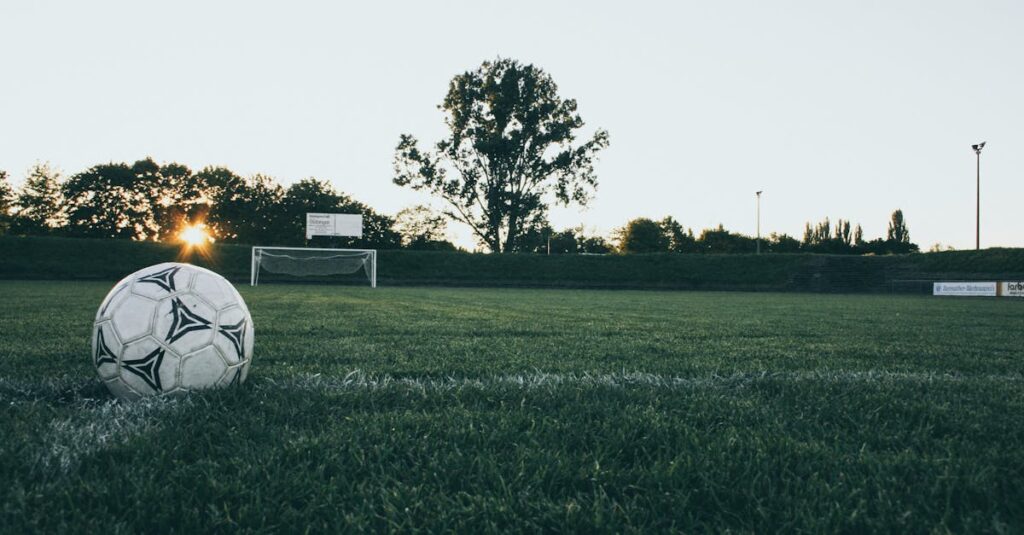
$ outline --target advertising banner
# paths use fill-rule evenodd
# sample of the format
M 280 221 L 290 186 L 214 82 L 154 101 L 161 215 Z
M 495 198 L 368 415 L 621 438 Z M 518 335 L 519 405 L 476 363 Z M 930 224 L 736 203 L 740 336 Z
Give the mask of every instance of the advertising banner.
M 347 236 L 362 237 L 362 216 L 358 214 L 307 213 L 306 230 L 306 238 L 308 239 L 314 236 Z
M 991 296 L 993 297 L 997 295 L 997 282 L 935 282 L 933 285 L 933 295 L 938 296 Z
M 1000 290 L 999 295 L 1013 297 L 1024 297 L 1024 282 L 1017 281 L 1019 282 L 1004 282 L 1000 283 Z

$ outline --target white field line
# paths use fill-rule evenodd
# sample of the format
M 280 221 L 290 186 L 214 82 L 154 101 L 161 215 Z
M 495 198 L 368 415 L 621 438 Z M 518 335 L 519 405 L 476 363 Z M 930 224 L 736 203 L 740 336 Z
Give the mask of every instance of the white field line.
M 111 448 L 126 444 L 134 437 L 160 429 L 168 416 L 194 404 L 186 398 L 156 397 L 128 403 L 109 400 L 101 402 L 85 401 L 74 406 L 79 409 L 71 416 L 51 421 L 41 438 L 41 447 L 36 455 L 34 468 L 44 473 L 68 473 L 81 458 Z
M 532 372 L 478 377 L 433 377 L 421 378 L 399 377 L 383 374 L 368 374 L 356 369 L 343 377 L 325 376 L 320 374 L 302 375 L 286 380 L 267 379 L 258 382 L 254 388 L 261 390 L 284 388 L 299 388 L 313 390 L 368 390 L 407 389 L 439 391 L 465 389 L 486 389 L 498 387 L 526 389 L 555 389 L 559 387 L 601 388 L 618 388 L 641 387 L 664 389 L 736 388 L 759 383 L 772 382 L 794 383 L 807 382 L 835 384 L 852 383 L 890 384 L 895 383 L 962 383 L 975 382 L 1024 383 L 1024 374 L 989 374 L 969 375 L 948 373 L 914 372 L 862 371 L 752 372 L 692 377 L 664 375 L 639 372 L 626 372 L 609 374 Z
M 0 407 L 16 408 L 21 406 L 62 404 L 67 410 L 61 412 L 67 415 L 49 421 L 39 435 L 40 446 L 30 462 L 34 470 L 44 474 L 68 473 L 82 457 L 110 448 L 125 444 L 138 435 L 159 429 L 168 416 L 195 405 L 190 399 L 178 397 L 155 397 L 127 403 L 114 400 L 96 378 L 82 378 L 65 376 L 43 381 L 15 380 L 0 378 Z

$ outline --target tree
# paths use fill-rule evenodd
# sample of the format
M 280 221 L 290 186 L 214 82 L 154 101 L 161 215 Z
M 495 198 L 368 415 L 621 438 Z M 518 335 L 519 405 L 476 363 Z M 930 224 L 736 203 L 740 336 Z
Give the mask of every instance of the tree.
M 661 227 L 668 241 L 668 249 L 670 252 L 685 253 L 699 252 L 695 238 L 691 229 L 686 229 L 670 215 L 658 222 Z
M 776 253 L 796 253 L 800 251 L 800 242 L 791 236 L 784 234 L 778 234 L 773 232 L 769 236 L 767 242 L 767 247 L 768 251 Z
M 597 153 L 608 146 L 608 132 L 598 129 L 587 142 L 575 146 L 576 132 L 585 124 L 577 112 L 577 101 L 560 97 L 553 79 L 540 68 L 509 59 L 484 62 L 478 69 L 454 77 L 440 109 L 444 112 L 449 135 L 429 150 L 421 150 L 414 136 L 403 134 L 396 148 L 394 184 L 418 190 L 425 190 L 443 199 L 448 205 L 445 215 L 468 225 L 478 239 L 493 252 L 519 251 L 519 241 L 527 234 L 538 229 L 552 197 L 556 203 L 585 205 L 598 185 L 594 165 Z
M 573 233 L 576 248 L 575 252 L 582 254 L 606 254 L 613 252 L 614 248 L 605 238 L 597 235 L 588 235 L 585 227 L 582 224 L 578 226 L 567 230 Z
M 580 253 L 589 254 L 607 254 L 613 251 L 612 245 L 604 238 L 600 236 L 588 236 L 582 235 L 577 237 L 578 249 Z
M 887 240 L 893 243 L 909 243 L 909 230 L 906 224 L 901 210 L 897 209 L 892 214 L 887 230 Z
M 851 231 L 851 226 L 849 220 L 838 219 L 835 231 L 835 236 L 834 238 L 838 243 L 846 248 L 852 248 L 853 244 L 853 235 Z
M 12 229 L 15 233 L 32 235 L 49 234 L 64 225 L 63 201 L 60 172 L 52 167 L 47 163 L 36 163 L 29 171 L 25 181 L 16 197 L 15 204 L 15 218 L 12 225 Z
M 702 251 L 709 253 L 754 253 L 756 250 L 756 242 L 755 238 L 727 231 L 721 223 L 717 228 L 707 229 L 703 230 L 698 240 L 698 245 Z
M 530 230 L 520 242 L 521 252 L 531 252 L 541 254 L 547 254 L 550 249 L 550 254 L 607 254 L 615 249 L 601 236 L 588 236 L 583 225 L 567 228 L 557 232 L 545 222 L 543 226 Z
M 810 223 L 805 224 L 804 238 L 801 247 L 804 251 L 831 254 L 850 254 L 858 252 L 859 244 L 863 244 L 863 233 L 860 225 L 853 227 L 850 221 L 839 218 L 833 226 L 830 220 L 827 216 L 819 223 L 812 227 Z
M 154 219 L 153 200 L 157 187 L 154 183 L 159 168 L 151 159 L 137 161 L 133 166 L 122 163 L 100 164 L 73 176 L 64 184 L 63 191 L 67 209 L 69 233 L 75 236 L 138 239 L 156 239 L 160 229 Z
M 890 252 L 898 254 L 914 252 L 919 250 L 917 245 L 910 242 L 909 228 L 907 226 L 902 211 L 899 208 L 892 213 L 888 226 L 886 241 Z
M 561 231 L 551 234 L 549 241 L 551 254 L 577 254 L 579 251 L 579 245 L 576 234 L 576 229 L 569 228 Z
M 455 250 L 455 245 L 446 240 L 447 222 L 443 215 L 424 205 L 416 205 L 401 210 L 395 217 L 394 230 L 399 233 L 403 247 L 416 250 Z
M 618 232 L 619 244 L 619 250 L 625 253 L 644 253 L 667 252 L 670 242 L 663 229 L 659 223 L 647 218 L 638 218 L 628 222 L 626 226 Z
M 280 211 L 286 191 L 271 177 L 260 174 L 256 174 L 244 180 L 239 191 L 228 200 L 234 218 L 230 236 L 227 240 L 256 245 L 263 243 L 272 235 L 276 222 L 275 218 Z M 228 214 L 221 213 L 222 207 L 219 203 L 215 205 L 217 216 L 221 221 L 228 221 Z
M 242 228 L 249 226 L 252 219 L 256 217 L 265 217 L 271 214 L 255 214 L 251 212 L 247 200 L 247 183 L 245 179 L 223 166 L 207 166 L 196 174 L 195 181 L 200 195 L 191 202 L 190 221 L 202 221 L 208 226 L 216 238 L 225 241 L 236 241 Z
M 928 252 L 940 252 L 953 251 L 956 249 L 951 245 L 944 245 L 940 242 L 935 242 L 928 250 Z
M 13 207 L 15 199 L 12 187 L 9 183 L 6 171 L 0 170 L 0 235 L 5 234 L 9 227 L 11 217 L 10 213 Z
M 153 181 L 149 185 L 149 202 L 153 217 L 153 225 L 155 229 L 154 239 L 166 241 L 175 239 L 181 228 L 186 222 L 199 221 L 209 209 L 209 203 L 199 177 L 186 166 L 178 163 L 169 163 L 152 169 L 145 160 L 136 163 L 133 167 L 137 175 L 141 172 Z

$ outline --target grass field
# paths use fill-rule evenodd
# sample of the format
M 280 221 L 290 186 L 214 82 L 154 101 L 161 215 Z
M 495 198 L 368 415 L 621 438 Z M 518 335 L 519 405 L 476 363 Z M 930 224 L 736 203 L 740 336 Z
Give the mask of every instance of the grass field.
M 474 532 L 521 531 L 945 532 L 1022 532 L 1024 526 L 1024 301 L 845 295 L 387 288 L 280 285 L 241 289 L 256 322 L 256 354 L 248 383 L 237 389 L 127 404 L 114 401 L 95 377 L 88 353 L 91 319 L 110 283 L 2 281 L 0 290 L 0 532 L 125 532 L 415 530 Z

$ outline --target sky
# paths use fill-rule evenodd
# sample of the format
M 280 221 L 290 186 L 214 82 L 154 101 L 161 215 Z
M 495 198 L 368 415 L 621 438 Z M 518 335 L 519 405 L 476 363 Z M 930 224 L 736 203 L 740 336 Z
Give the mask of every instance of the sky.
M 577 99 L 586 137 L 597 128 L 609 130 L 611 143 L 596 166 L 600 185 L 590 206 L 553 209 L 550 218 L 556 228 L 581 225 L 605 236 L 632 218 L 672 216 L 694 231 L 723 224 L 727 229 L 753 235 L 757 225 L 755 191 L 762 190 L 761 229 L 801 237 L 805 222 L 843 218 L 862 225 L 866 239 L 884 235 L 890 212 L 902 208 L 913 240 L 926 249 L 937 243 L 962 249 L 975 247 L 975 155 L 969 145 L 987 140 L 981 163 L 981 247 L 1024 245 L 1024 1 L 872 1 L 560 2 L 552 1 L 264 2 L 249 1 L 95 2 L 4 0 L 0 5 L 0 165 L 17 183 L 34 162 L 47 161 L 71 175 L 98 163 L 152 158 L 191 166 L 224 165 L 241 174 L 265 173 L 286 185 L 310 176 L 329 180 L 340 190 L 388 215 L 416 203 L 443 207 L 442 202 L 392 184 L 394 148 L 403 132 L 431 145 L 446 134 L 439 105 L 452 77 L 499 56 L 537 65 L 553 77 L 563 97 Z M 453 239 L 467 247 L 474 243 L 466 228 L 452 227 Z

